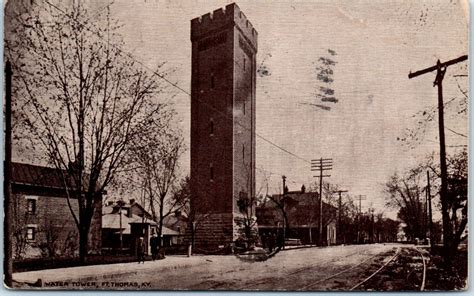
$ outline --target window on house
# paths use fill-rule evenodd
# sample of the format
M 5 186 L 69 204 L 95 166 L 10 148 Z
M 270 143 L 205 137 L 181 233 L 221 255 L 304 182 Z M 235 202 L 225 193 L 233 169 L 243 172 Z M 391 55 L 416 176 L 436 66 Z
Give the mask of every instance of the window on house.
M 210 180 L 213 181 L 214 179 L 214 170 L 212 162 L 210 165 Z
M 31 215 L 36 214 L 36 200 L 34 199 L 27 199 L 27 213 Z
M 26 239 L 29 241 L 34 241 L 36 237 L 36 227 L 30 226 L 28 228 L 27 226 Z
M 215 85 L 215 78 L 213 73 L 211 74 L 211 78 L 210 85 L 211 83 L 210 88 L 213 89 L 214 89 Z

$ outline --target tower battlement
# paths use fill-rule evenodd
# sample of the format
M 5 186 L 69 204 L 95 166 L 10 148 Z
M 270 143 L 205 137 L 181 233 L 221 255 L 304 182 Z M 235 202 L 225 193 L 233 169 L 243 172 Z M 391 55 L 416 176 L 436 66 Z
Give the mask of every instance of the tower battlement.
M 223 8 L 221 8 L 191 20 L 191 41 L 195 41 L 219 31 L 228 26 L 236 25 L 243 33 L 255 50 L 257 49 L 257 41 L 258 33 L 244 14 L 236 4 L 232 3 Z

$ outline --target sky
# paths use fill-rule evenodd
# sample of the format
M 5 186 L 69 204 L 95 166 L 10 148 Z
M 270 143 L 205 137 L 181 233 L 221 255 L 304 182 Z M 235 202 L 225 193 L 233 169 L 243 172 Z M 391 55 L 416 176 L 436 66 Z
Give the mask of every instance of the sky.
M 320 157 L 333 159 L 333 169 L 328 181 L 348 190 L 351 196 L 366 195 L 362 205 L 363 212 L 371 206 L 394 218 L 394 212 L 386 208 L 382 191 L 384 182 L 396 171 L 402 172 L 431 152 L 439 150 L 436 120 L 428 124 L 426 133 L 420 136 L 418 143 L 408 146 L 396 139 L 404 137 L 406 128 L 415 128 L 420 111 L 436 108 L 438 91 L 433 85 L 435 72 L 408 80 L 408 73 L 434 65 L 438 59 L 445 61 L 468 53 L 468 7 L 466 2 L 440 0 L 420 1 L 288 1 L 237 1 L 238 5 L 259 33 L 257 65 L 267 68 L 269 75 L 257 76 L 256 115 L 256 133 L 295 155 L 292 155 L 257 137 L 256 157 L 257 175 L 257 190 L 263 183 L 263 174 L 269 179 L 269 193 L 279 193 L 281 189 L 281 176 L 286 175 L 289 190 L 298 190 L 314 181 L 309 162 Z M 136 59 L 151 69 L 164 62 L 169 74 L 168 79 L 186 91 L 190 91 L 191 63 L 190 20 L 231 3 L 224 0 L 189 1 L 141 0 L 115 0 L 111 13 L 124 24 L 121 30 L 126 48 Z M 328 49 L 336 51 L 333 86 L 338 103 L 329 105 L 330 111 L 312 107 L 306 103 L 320 103 L 314 94 L 321 84 L 316 78 L 316 69 L 319 57 L 328 55 Z M 182 174 L 189 172 L 190 124 L 190 96 L 170 85 L 167 94 L 159 99 L 172 102 L 175 106 L 188 150 L 181 160 Z M 448 68 L 444 83 L 444 95 L 446 99 L 461 97 L 457 84 L 467 90 L 468 79 L 459 75 L 467 74 L 466 62 Z M 468 119 L 447 108 L 446 127 L 467 135 Z M 466 145 L 467 139 L 447 131 L 447 145 Z M 108 3 L 104 1 L 92 1 L 92 9 L 101 9 Z

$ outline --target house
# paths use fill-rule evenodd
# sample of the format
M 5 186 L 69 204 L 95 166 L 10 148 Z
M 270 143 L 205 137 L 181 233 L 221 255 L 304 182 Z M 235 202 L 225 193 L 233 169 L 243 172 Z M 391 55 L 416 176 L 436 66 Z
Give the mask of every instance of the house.
M 186 230 L 188 226 L 188 221 L 187 217 L 183 215 L 181 211 L 178 210 L 173 213 L 167 216 L 163 220 L 163 225 L 166 226 L 166 233 L 165 230 L 165 226 L 163 229 L 163 237 L 164 239 L 163 246 L 181 245 L 185 243 L 186 237 Z
M 152 220 L 152 216 L 139 204 L 135 202 L 132 198 L 128 203 L 121 200 L 113 201 L 108 201 L 102 208 L 103 215 L 102 220 L 102 250 L 107 253 L 125 253 L 136 254 L 136 245 L 139 238 L 143 237 L 147 246 L 148 254 L 150 253 L 149 241 L 152 235 L 157 232 L 157 223 Z
M 43 256 L 47 257 L 70 256 L 77 255 L 79 242 L 77 227 L 70 209 L 78 214 L 78 199 L 71 195 L 69 204 L 62 176 L 68 176 L 68 172 L 62 172 L 54 168 L 14 162 L 12 166 L 12 217 L 13 253 L 15 259 L 19 259 Z M 88 248 L 90 253 L 99 253 L 101 249 L 101 240 L 102 194 L 94 202 L 94 211 L 88 239 Z
M 257 206 L 256 214 L 260 237 L 264 240 L 270 236 L 280 236 L 284 235 L 286 239 L 296 239 L 303 244 L 314 244 L 318 243 L 319 233 L 319 194 L 315 192 L 307 192 L 303 191 L 291 191 L 283 195 L 275 195 L 266 198 L 264 202 Z M 322 207 L 323 213 L 322 219 L 323 229 L 322 233 L 323 237 L 322 245 L 331 245 L 336 244 L 336 228 L 337 224 L 336 220 L 337 208 L 323 201 Z M 287 215 L 288 225 L 285 225 L 283 212 Z
M 109 201 L 104 205 L 102 210 L 103 214 L 102 223 L 102 250 L 107 253 L 115 254 L 120 253 L 136 254 L 136 248 L 139 238 L 143 236 L 146 246 L 147 254 L 151 254 L 150 240 L 153 235 L 158 233 L 158 223 L 154 221 L 152 216 L 141 204 L 137 203 L 134 199 L 130 199 L 128 203 L 121 200 L 113 201 Z M 170 246 L 173 244 L 177 244 L 180 233 L 163 225 L 162 232 L 162 246 Z

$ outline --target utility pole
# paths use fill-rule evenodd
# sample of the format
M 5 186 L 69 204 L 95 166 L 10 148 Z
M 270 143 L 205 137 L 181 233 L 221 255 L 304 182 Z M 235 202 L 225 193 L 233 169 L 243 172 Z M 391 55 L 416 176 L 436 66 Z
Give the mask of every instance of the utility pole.
M 11 204 L 11 183 L 12 171 L 11 167 L 12 149 L 12 75 L 13 75 L 11 63 L 7 60 L 5 70 L 5 127 L 5 150 L 4 173 L 4 236 L 4 282 L 7 287 L 12 287 L 12 265 L 13 249 L 12 230 L 11 225 L 12 221 Z
M 447 191 L 447 174 L 446 151 L 444 123 L 444 108 L 443 95 L 442 82 L 448 66 L 453 65 L 468 59 L 467 54 L 462 56 L 442 63 L 438 60 L 436 65 L 413 73 L 410 72 L 408 76 L 409 79 L 434 71 L 437 73 L 433 86 L 438 86 L 438 119 L 439 129 L 440 151 L 441 186 L 440 195 L 442 210 L 443 232 L 443 242 L 445 257 L 444 255 L 445 263 L 450 266 L 451 256 L 452 226 L 450 222 Z
M 342 235 L 341 227 L 342 215 L 342 198 L 341 194 L 343 193 L 347 193 L 349 191 L 347 190 L 338 190 L 334 192 L 337 193 L 338 193 L 339 197 L 338 204 L 338 217 L 337 232 L 337 236 L 339 236 L 339 242 L 340 244 L 342 240 L 343 242 Z
M 359 200 L 359 209 L 357 217 L 357 243 L 361 242 L 360 241 L 360 224 L 361 206 L 361 201 L 364 200 L 365 200 L 365 195 L 358 195 L 357 197 Z
M 426 192 L 428 200 L 428 207 L 429 225 L 429 235 L 431 248 L 433 251 L 433 233 L 432 214 L 431 198 L 430 187 L 430 179 L 429 172 L 427 169 L 427 188 Z
M 125 204 L 125 202 L 121 199 L 117 201 L 117 203 L 119 207 L 119 224 L 120 230 L 119 234 L 120 246 L 120 252 L 122 255 L 123 249 L 123 236 L 122 219 L 122 208 Z
M 322 246 L 323 242 L 323 229 L 322 231 L 323 225 L 323 220 L 322 218 L 323 214 L 322 189 L 323 177 L 330 177 L 330 175 L 324 175 L 324 172 L 327 171 L 332 170 L 333 161 L 331 157 L 326 159 L 320 158 L 319 160 L 315 159 L 311 161 L 311 171 L 319 171 L 319 176 L 312 176 L 315 177 L 319 177 L 319 233 L 319 245 Z
M 375 242 L 374 238 L 375 234 L 375 222 L 374 215 L 375 209 L 373 208 L 369 208 L 367 212 L 371 214 L 371 232 L 369 237 L 369 241 L 370 243 L 374 243 Z
M 286 176 L 284 175 L 282 176 L 283 186 L 283 195 L 281 201 L 283 210 L 285 213 L 285 197 L 287 192 L 286 188 Z M 285 249 L 286 231 L 286 226 L 287 222 L 285 216 L 284 217 L 283 230 L 282 247 L 283 251 Z

